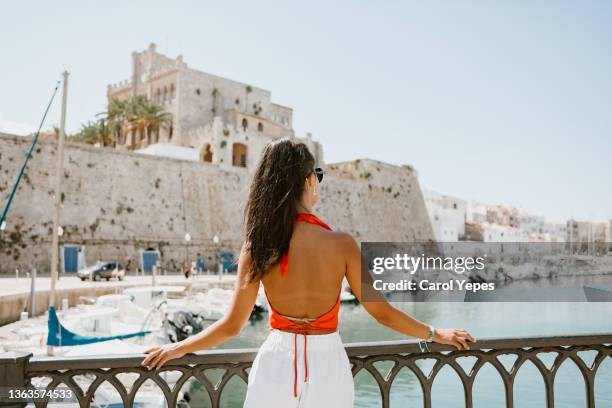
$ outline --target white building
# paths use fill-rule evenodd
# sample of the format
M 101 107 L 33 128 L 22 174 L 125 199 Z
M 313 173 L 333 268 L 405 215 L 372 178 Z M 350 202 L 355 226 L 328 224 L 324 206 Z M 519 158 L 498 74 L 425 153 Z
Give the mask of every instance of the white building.
M 543 226 L 543 235 L 548 238 L 547 242 L 566 242 L 567 232 L 567 227 L 566 223 L 549 222 L 545 222 Z
M 517 219 L 518 223 L 517 227 L 526 234 L 528 242 L 566 242 L 567 228 L 566 223 L 560 223 L 548 222 L 544 216 L 535 215 L 523 210 L 519 210 Z
M 467 202 L 466 215 L 466 222 L 477 224 L 483 223 L 487 221 L 487 210 L 488 206 L 483 203 L 471 200 Z
M 518 222 L 519 228 L 529 235 L 533 235 L 544 234 L 545 224 L 546 222 L 545 217 L 532 214 L 521 209 L 518 213 Z
M 512 242 L 527 242 L 528 238 L 527 234 L 523 231 L 521 229 L 504 225 L 484 223 L 480 225 L 482 228 L 483 242 L 506 242 L 504 243 Z
M 423 192 L 426 206 L 433 228 L 436 241 L 441 242 L 455 242 L 465 235 L 465 225 L 467 204 L 466 201 L 459 198 L 424 189 Z

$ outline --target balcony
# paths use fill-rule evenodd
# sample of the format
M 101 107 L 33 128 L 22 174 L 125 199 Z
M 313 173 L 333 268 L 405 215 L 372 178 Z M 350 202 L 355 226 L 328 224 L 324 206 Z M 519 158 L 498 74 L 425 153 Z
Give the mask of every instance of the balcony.
M 490 363 L 500 376 L 504 386 L 506 407 L 513 407 L 514 380 L 522 365 L 528 361 L 535 365 L 544 382 L 547 408 L 554 407 L 554 386 L 555 376 L 561 365 L 568 359 L 574 362 L 582 376 L 587 407 L 595 408 L 595 379 L 598 368 L 607 357 L 612 357 L 612 333 L 575 336 L 515 338 L 493 338 L 480 340 L 467 351 L 458 351 L 446 346 L 431 344 L 431 352 L 422 352 L 417 341 L 357 343 L 347 345 L 346 349 L 352 364 L 353 377 L 364 369 L 370 373 L 378 385 L 383 407 L 389 407 L 391 386 L 397 374 L 404 367 L 413 372 L 420 384 L 423 394 L 423 407 L 431 408 L 433 382 L 442 368 L 448 366 L 458 374 L 463 390 L 465 407 L 473 407 L 473 385 L 477 374 L 486 363 Z M 144 355 L 133 355 L 106 357 L 68 358 L 33 358 L 28 353 L 0 355 L 0 386 L 25 387 L 38 377 L 46 377 L 50 380 L 46 389 L 53 389 L 63 383 L 73 390 L 81 407 L 88 407 L 97 389 L 106 381 L 114 387 L 126 407 L 131 407 L 138 390 L 147 380 L 153 381 L 161 390 L 169 407 L 176 406 L 182 386 L 192 377 L 200 382 L 209 396 L 212 407 L 219 407 L 222 392 L 230 380 L 236 377 L 246 382 L 248 377 L 248 370 L 256 354 L 256 349 L 243 350 L 210 350 L 188 355 L 170 362 L 157 372 L 148 370 L 140 366 Z M 425 374 L 417 363 L 424 359 L 436 360 L 430 372 Z M 75 377 L 89 376 L 92 380 L 84 393 L 77 384 Z M 476 362 L 466 373 L 458 360 L 464 357 L 470 357 Z M 202 371 L 211 369 L 222 371 L 214 384 Z M 385 376 L 374 366 L 379 362 L 387 362 L 392 367 Z M 556 353 L 553 363 L 548 367 L 542 359 L 542 353 Z M 595 355 L 589 365 L 580 356 L 580 352 L 590 352 Z M 509 367 L 500 361 L 501 356 L 514 356 L 515 360 Z M 175 382 L 169 386 L 164 377 L 169 371 L 175 374 Z M 126 386 L 120 379 L 127 374 L 132 375 L 133 380 L 131 386 Z M 47 406 L 38 402 L 36 406 Z

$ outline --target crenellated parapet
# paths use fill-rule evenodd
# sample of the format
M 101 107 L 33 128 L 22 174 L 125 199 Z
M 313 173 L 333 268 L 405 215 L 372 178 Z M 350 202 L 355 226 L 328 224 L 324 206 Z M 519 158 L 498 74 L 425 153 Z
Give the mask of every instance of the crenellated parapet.
M 131 81 L 127 79 L 111 84 L 107 85 L 107 90 L 110 92 L 116 92 L 131 88 Z

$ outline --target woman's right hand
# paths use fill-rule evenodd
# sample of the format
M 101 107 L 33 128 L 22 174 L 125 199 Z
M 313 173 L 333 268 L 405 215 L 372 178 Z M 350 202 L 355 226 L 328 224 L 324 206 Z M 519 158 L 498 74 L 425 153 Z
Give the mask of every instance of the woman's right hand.
M 142 366 L 146 366 L 150 369 L 158 369 L 168 361 L 182 357 L 186 354 L 181 342 L 176 343 L 171 343 L 160 346 L 152 347 L 143 352 L 148 355 L 141 363 Z
M 437 343 L 449 345 L 456 347 L 459 350 L 469 350 L 469 342 L 476 342 L 475 338 L 468 332 L 464 329 L 442 329 L 436 328 L 434 332 L 435 334 L 432 340 Z

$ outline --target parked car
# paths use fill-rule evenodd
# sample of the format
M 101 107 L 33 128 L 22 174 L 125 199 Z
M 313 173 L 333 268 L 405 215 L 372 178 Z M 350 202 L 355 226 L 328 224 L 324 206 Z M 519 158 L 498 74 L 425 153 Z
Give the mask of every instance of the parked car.
M 81 269 L 77 272 L 78 277 L 83 281 L 87 279 L 91 279 L 95 281 L 99 281 L 102 279 L 110 280 L 111 278 L 115 278 L 122 281 L 125 275 L 125 271 L 124 266 L 120 264 L 115 262 L 103 262 L 99 261 L 92 266 Z

